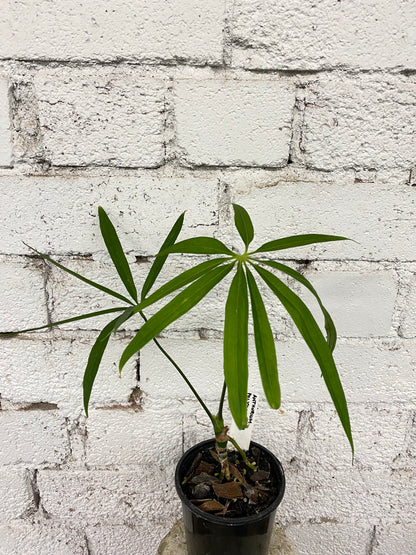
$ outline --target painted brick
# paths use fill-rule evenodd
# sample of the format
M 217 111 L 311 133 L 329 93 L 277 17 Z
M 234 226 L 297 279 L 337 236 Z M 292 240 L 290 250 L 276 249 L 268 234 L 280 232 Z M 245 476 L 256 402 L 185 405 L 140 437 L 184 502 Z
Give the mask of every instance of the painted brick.
M 115 225 L 124 249 L 138 255 L 155 255 L 180 213 L 187 210 L 182 237 L 195 235 L 195 226 L 201 235 L 210 234 L 217 223 L 217 179 L 212 176 L 179 176 L 173 177 L 151 173 L 141 172 L 133 176 L 106 175 L 101 176 L 31 177 L 5 176 L 0 178 L 0 194 L 4 200 L 0 205 L 0 252 L 17 254 L 30 252 L 21 242 L 25 241 L 42 252 L 61 253 L 96 253 L 105 249 L 99 230 L 97 214 L 98 204 L 104 207 Z
M 55 411 L 0 411 L 0 443 L 2 447 L 0 458 L 0 465 L 16 465 L 21 464 L 38 466 L 43 465 L 61 464 L 69 453 L 69 444 L 64 419 Z
M 98 6 L 93 0 L 88 0 L 76 8 L 72 3 L 62 2 L 56 4 L 41 0 L 34 11 L 31 3 L 26 0 L 22 2 L 11 1 L 3 13 L 4 33 L 0 42 L 0 56 L 8 58 L 13 57 L 32 59 L 80 61 L 89 60 L 116 61 L 120 59 L 139 62 L 185 59 L 195 63 L 221 63 L 222 57 L 223 3 L 219 0 L 211 0 L 203 5 L 195 0 L 169 0 L 162 5 L 156 0 L 123 1 L 118 0 L 109 7 L 105 5 Z M 120 41 L 120 30 L 124 35 Z
M 357 1 L 346 4 L 329 0 L 306 4 L 300 0 L 270 0 L 264 1 L 238 0 L 233 6 L 232 40 L 234 44 L 233 53 L 233 65 L 251 68 L 268 69 L 318 69 L 338 67 L 364 69 L 401 68 L 416 68 L 416 42 L 408 29 L 408 23 L 416 18 L 415 6 L 410 2 L 400 2 L 392 3 L 387 0 L 371 0 L 364 3 Z
M 9 331 L 47 324 L 46 301 L 44 287 L 45 266 L 41 262 L 28 259 L 5 257 L 0 257 L 1 271 L 0 304 L 0 311 L 1 331 Z
M 35 506 L 33 496 L 26 471 L 13 469 L 2 469 L 0 472 L 0 495 L 2 502 L 0 505 L 0 522 L 6 522 L 13 519 L 19 518 L 28 512 L 34 510 Z
M 414 80 L 403 77 L 387 77 L 383 79 L 374 76 L 346 77 L 335 73 L 318 80 L 307 89 L 306 102 L 300 145 L 299 160 L 310 167 L 327 170 L 339 168 L 405 168 L 409 169 L 415 165 L 416 139 L 413 132 L 413 125 L 416 114 L 416 84 Z
M 408 452 L 409 456 L 416 460 L 416 413 L 413 413 L 413 416 L 409 435 L 409 439 Z
M 301 472 L 286 468 L 286 491 L 284 499 L 278 510 L 277 518 L 283 523 L 300 522 L 311 520 L 317 522 L 337 522 L 345 524 L 350 523 L 354 525 L 359 522 L 361 526 L 379 524 L 389 525 L 401 521 L 410 522 L 414 520 L 415 504 L 415 494 L 414 473 L 407 471 L 393 472 L 389 471 L 379 472 L 370 472 L 355 470 L 347 472 L 324 472 L 310 467 Z
M 43 555 L 53 555 L 57 553 L 61 555 L 82 555 L 87 552 L 87 548 L 85 538 L 81 530 L 67 528 L 54 524 L 47 523 L 41 524 L 33 524 L 16 521 L 8 525 L 0 525 L 0 555 L 16 555 L 20 553 L 24 553 L 28 555 L 34 555 L 40 553 Z
M 168 533 L 169 529 L 168 523 L 159 524 L 150 521 L 148 526 L 95 526 L 87 527 L 88 544 L 92 554 L 116 553 L 121 552 L 125 555 L 137 555 L 139 551 L 141 555 L 153 555 L 163 537 Z
M 197 165 L 228 166 L 268 166 L 277 167 L 287 164 L 291 134 L 291 122 L 294 103 L 294 90 L 290 83 L 280 80 L 233 80 L 227 79 L 185 80 L 175 82 L 175 112 L 177 124 L 178 143 L 188 163 Z
M 156 516 L 161 523 L 179 516 L 180 503 L 174 491 L 174 467 L 162 472 L 157 465 L 139 466 L 133 471 L 113 471 L 109 470 L 97 471 L 76 471 L 40 470 L 38 477 L 38 482 L 43 506 L 50 515 L 63 521 L 80 522 L 93 525 L 129 523 L 136 525 L 148 523 L 149 515 Z
M 365 183 L 338 184 L 336 176 L 333 182 L 314 183 L 309 175 L 289 176 L 282 175 L 273 180 L 266 174 L 257 176 L 257 187 L 251 188 L 249 176 L 227 174 L 223 182 L 231 187 L 232 200 L 244 206 L 249 212 L 255 228 L 255 241 L 253 247 L 275 238 L 304 233 L 324 233 L 344 236 L 356 240 L 359 244 L 348 241 L 343 241 L 280 251 L 279 258 L 297 258 L 309 260 L 320 258 L 342 260 L 348 259 L 383 260 L 401 260 L 405 261 L 414 259 L 414 245 L 413 237 L 409 230 L 409 222 L 414 220 L 416 212 L 416 199 L 412 188 L 404 185 L 396 185 Z M 345 269 L 345 261 L 340 265 Z
M 339 336 L 357 337 L 387 336 L 392 334 L 392 321 L 397 293 L 397 281 L 394 272 L 385 271 L 371 272 L 367 269 L 366 273 L 362 272 L 339 272 L 335 271 L 314 273 L 311 279 L 325 306 L 331 315 L 336 325 Z M 303 296 L 318 322 L 323 320 L 322 313 L 311 293 L 305 292 Z M 305 277 L 309 278 L 308 272 Z
M 9 100 L 8 96 L 9 86 L 7 79 L 0 75 L 0 166 L 10 166 L 12 161 L 10 126 L 9 105 Z
M 135 70 L 125 69 L 92 69 L 66 68 L 52 69 L 48 68 L 39 71 L 35 77 L 35 88 L 38 99 L 40 129 L 43 136 L 44 155 L 53 165 L 66 166 L 104 165 L 130 167 L 157 167 L 163 163 L 164 155 L 163 119 L 165 86 L 164 81 Z
M 79 331 L 75 336 L 62 337 L 58 331 L 53 334 L 46 332 L 35 335 L 24 336 L 1 341 L 2 353 L 0 360 L 0 389 L 3 400 L 9 400 L 12 404 L 23 405 L 33 403 L 53 403 L 57 405 L 62 415 L 77 419 L 83 411 L 82 381 L 90 350 L 98 333 L 82 335 Z M 136 376 L 136 363 L 135 358 L 128 362 L 120 379 L 118 371 L 118 362 L 127 341 L 112 337 L 104 354 L 93 388 L 89 407 L 99 406 L 128 405 L 133 388 L 137 385 Z M 19 412 L 19 418 L 23 420 L 25 413 Z
M 202 393 L 205 400 L 218 401 L 220 396 L 222 385 L 222 341 L 210 341 L 183 339 L 162 338 L 160 342 L 164 348 L 183 370 L 196 389 Z M 140 386 L 143 391 L 152 398 L 161 399 L 184 399 L 193 398 L 193 394 L 183 379 L 176 370 L 158 349 L 153 344 L 148 344 L 140 353 Z
M 175 463 L 182 454 L 182 416 L 178 404 L 166 401 L 149 404 L 145 402 L 143 412 L 128 410 L 103 410 L 91 412 L 87 424 L 88 433 L 86 446 L 87 462 L 88 466 L 135 465 L 147 465 L 151 467 L 155 465 L 159 468 L 165 468 Z
M 337 344 L 334 355 L 347 398 L 352 402 L 357 403 L 381 402 L 388 403 L 411 403 L 416 393 L 416 386 L 411 377 L 414 371 L 416 360 L 415 346 L 393 340 L 365 344 L 358 342 L 345 343 L 341 340 Z M 278 361 L 280 360 L 280 374 L 282 385 L 282 400 L 289 402 L 331 402 L 317 364 L 308 348 L 303 342 L 297 341 L 277 344 Z
M 291 525 L 284 530 L 294 544 L 299 555 L 320 555 L 325 554 L 330 555 L 348 555 L 352 553 L 355 555 L 367 555 L 367 544 L 368 546 L 371 531 L 370 527 L 356 525 L 352 526 L 334 523 L 307 524 Z
M 416 525 L 413 523 L 404 523 L 381 528 L 377 530 L 373 552 L 374 555 L 382 555 L 388 553 L 400 553 L 400 555 L 413 555 L 416 542 Z
M 416 272 L 406 272 L 405 283 L 403 287 L 405 291 L 403 293 L 403 304 L 400 316 L 401 316 L 399 323 L 400 335 L 406 338 L 416 338 Z
M 358 469 L 364 469 L 377 471 L 390 470 L 396 457 L 406 450 L 409 414 L 407 410 L 394 407 L 372 406 L 365 406 L 351 402 L 349 409 L 352 431 L 355 445 L 354 466 Z M 305 411 L 302 418 L 299 422 L 299 433 L 297 451 L 297 458 L 300 465 L 320 467 L 330 470 L 348 470 L 351 466 L 351 451 L 337 415 L 334 409 L 328 407 L 322 410 L 314 408 L 310 411 Z

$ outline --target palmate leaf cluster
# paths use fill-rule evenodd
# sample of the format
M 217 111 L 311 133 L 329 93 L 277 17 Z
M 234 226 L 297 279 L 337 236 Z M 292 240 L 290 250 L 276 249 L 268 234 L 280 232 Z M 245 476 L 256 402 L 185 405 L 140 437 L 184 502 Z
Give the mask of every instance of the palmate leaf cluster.
M 119 313 L 100 332 L 90 352 L 83 382 L 85 410 L 87 414 L 92 387 L 104 352 L 112 334 L 130 318 L 139 313 L 145 322 L 122 353 L 119 366 L 120 372 L 127 361 L 171 324 L 198 304 L 212 289 L 233 272 L 225 307 L 223 351 L 224 376 L 228 394 L 228 403 L 234 419 L 240 429 L 247 425 L 246 407 L 248 376 L 248 362 L 249 312 L 251 314 L 258 365 L 266 399 L 272 408 L 279 408 L 281 400 L 275 343 L 267 312 L 258 284 L 262 282 L 271 290 L 289 314 L 316 360 L 352 449 L 353 443 L 346 399 L 333 357 L 337 336 L 333 321 L 313 286 L 301 273 L 280 262 L 261 258 L 262 254 L 316 243 L 345 240 L 345 237 L 317 234 L 298 235 L 269 241 L 255 250 L 248 251 L 255 235 L 253 225 L 246 209 L 234 203 L 234 222 L 245 247 L 244 254 L 237 254 L 218 239 L 207 237 L 196 237 L 176 242 L 183 225 L 184 214 L 180 215 L 164 242 L 151 267 L 139 295 L 128 263 L 115 229 L 103 207 L 98 209 L 100 229 L 109 254 L 129 296 L 123 295 L 88 279 L 63 266 L 46 255 L 30 248 L 42 258 L 88 284 L 121 301 L 124 305 L 66 319 L 43 326 L 13 333 L 22 333 L 115 312 Z M 175 253 L 199 254 L 215 256 L 181 273 L 151 293 L 168 256 Z M 282 273 L 291 277 L 311 292 L 320 306 L 325 324 L 325 336 L 305 303 L 277 276 Z M 147 319 L 143 310 L 179 290 L 177 294 L 151 317 Z

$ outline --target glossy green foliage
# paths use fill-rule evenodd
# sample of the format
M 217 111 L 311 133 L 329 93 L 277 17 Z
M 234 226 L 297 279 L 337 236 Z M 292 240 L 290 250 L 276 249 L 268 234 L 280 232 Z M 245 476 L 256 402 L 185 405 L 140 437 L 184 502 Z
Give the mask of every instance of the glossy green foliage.
M 248 282 L 250 294 L 255 344 L 259 368 L 264 391 L 268 402 L 271 407 L 275 409 L 279 408 L 281 400 L 279 379 L 278 378 L 277 359 L 274 338 L 265 306 L 257 284 L 249 268 L 246 268 Z
M 209 237 L 196 237 L 176 242 L 183 226 L 184 214 L 180 215 L 167 236 L 153 262 L 139 295 L 131 270 L 114 226 L 103 208 L 99 208 L 100 229 L 106 246 L 115 268 L 131 299 L 72 271 L 45 255 L 34 250 L 40 257 L 106 294 L 123 301 L 126 305 L 77 316 L 35 328 L 10 333 L 19 333 L 41 329 L 113 312 L 121 313 L 103 328 L 91 349 L 84 378 L 84 406 L 87 413 L 92 389 L 105 349 L 111 336 L 130 318 L 138 314 L 142 317 L 143 323 L 122 354 L 119 367 L 121 371 L 126 362 L 167 327 L 189 311 L 234 270 L 225 304 L 224 338 L 223 347 L 224 374 L 231 413 L 239 429 L 247 425 L 246 405 L 248 376 L 248 350 L 251 321 L 259 370 L 266 399 L 271 407 L 277 409 L 280 405 L 281 396 L 275 342 L 267 311 L 257 280 L 270 289 L 289 314 L 317 362 L 352 449 L 353 443 L 346 399 L 332 354 L 336 343 L 336 330 L 332 319 L 311 283 L 298 271 L 280 262 L 258 258 L 263 253 L 318 243 L 345 240 L 342 236 L 315 234 L 298 235 L 269 241 L 252 252 L 247 252 L 254 238 L 254 226 L 244 207 L 234 204 L 234 223 L 245 247 L 244 253 L 238 254 L 218 239 Z M 173 277 L 151 293 L 168 257 L 176 253 L 208 255 L 216 255 Z M 293 291 L 265 266 L 290 277 L 308 289 L 316 299 L 324 317 L 326 338 L 305 303 Z M 165 301 L 164 305 L 148 319 L 142 311 L 153 303 Z M 197 392 L 190 386 L 199 401 L 205 407 Z M 173 362 L 177 369 L 189 384 L 181 369 Z
M 141 291 L 141 301 L 143 301 L 151 289 L 162 269 L 168 255 L 160 253 L 173 244 L 174 244 L 182 228 L 184 219 L 185 213 L 182 213 L 175 223 L 165 240 L 159 252 L 152 265 Z
M 239 264 L 235 275 L 231 283 L 225 309 L 224 339 L 223 346 L 224 374 L 225 380 L 228 390 L 228 400 L 230 409 L 236 422 L 241 429 L 247 426 L 247 411 L 246 407 L 247 401 L 248 371 L 248 302 L 247 283 L 242 264 Z
M 120 277 L 131 297 L 137 304 L 137 291 L 130 268 L 118 237 L 115 229 L 109 218 L 102 207 L 99 207 L 98 210 L 101 233 L 109 254 Z
M 242 207 L 236 204 L 233 204 L 234 212 L 234 219 L 235 225 L 244 243 L 247 251 L 249 245 L 254 237 L 254 228 L 250 217 L 246 210 Z

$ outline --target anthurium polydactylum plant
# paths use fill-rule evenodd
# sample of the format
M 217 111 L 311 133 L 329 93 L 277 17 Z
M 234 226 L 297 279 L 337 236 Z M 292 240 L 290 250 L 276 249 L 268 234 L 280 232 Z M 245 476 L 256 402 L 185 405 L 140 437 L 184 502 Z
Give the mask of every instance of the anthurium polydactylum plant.
M 234 222 L 245 248 L 243 254 L 238 254 L 218 239 L 209 237 L 196 237 L 176 242 L 184 223 L 184 213 L 179 216 L 157 254 L 139 294 L 115 228 L 103 208 L 98 209 L 100 228 L 106 247 L 128 295 L 119 293 L 76 273 L 29 246 L 38 256 L 84 282 L 121 301 L 120 306 L 80 315 L 43 326 L 10 333 L 24 333 L 110 313 L 118 313 L 100 332 L 90 352 L 83 380 L 84 404 L 86 415 L 94 381 L 104 352 L 111 336 L 129 319 L 139 313 L 143 323 L 122 354 L 119 365 L 120 373 L 128 360 L 151 341 L 155 343 L 186 382 L 211 421 L 216 439 L 218 457 L 226 467 L 228 441 L 232 442 L 244 456 L 233 438 L 228 435 L 223 416 L 223 405 L 227 392 L 229 408 L 238 428 L 243 429 L 247 426 L 248 351 L 249 321 L 251 315 L 258 366 L 266 399 L 271 408 L 279 408 L 281 399 L 275 343 L 267 312 L 258 283 L 263 282 L 274 294 L 287 311 L 316 360 L 352 450 L 354 449 L 346 400 L 333 356 L 337 335 L 333 321 L 313 286 L 301 273 L 282 263 L 263 257 L 263 253 L 270 253 L 317 243 L 346 240 L 346 237 L 317 234 L 305 234 L 271 240 L 253 250 L 250 246 L 254 238 L 254 228 L 249 215 L 243 207 L 234 204 Z M 223 360 L 224 380 L 217 413 L 211 412 L 184 372 L 162 346 L 156 337 L 167 327 L 194 307 L 213 289 L 227 277 L 230 284 L 226 301 L 223 343 Z M 213 257 L 181 273 L 156 289 L 155 283 L 169 255 L 178 253 L 209 255 Z M 325 329 L 325 336 L 305 303 L 279 278 L 279 274 L 285 274 L 309 290 L 316 299 L 323 314 Z M 181 290 L 148 319 L 144 311 L 150 306 L 170 295 Z

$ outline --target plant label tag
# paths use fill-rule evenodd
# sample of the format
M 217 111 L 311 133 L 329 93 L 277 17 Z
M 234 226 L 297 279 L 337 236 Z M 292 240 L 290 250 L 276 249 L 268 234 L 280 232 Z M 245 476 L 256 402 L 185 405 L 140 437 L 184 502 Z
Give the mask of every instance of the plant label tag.
M 256 412 L 258 404 L 258 396 L 252 393 L 248 393 L 247 398 L 247 416 L 248 426 L 243 430 L 239 430 L 233 419 L 230 427 L 229 434 L 245 452 L 249 449 L 250 445 L 254 422 Z M 230 449 L 234 449 L 231 443 L 229 446 Z

